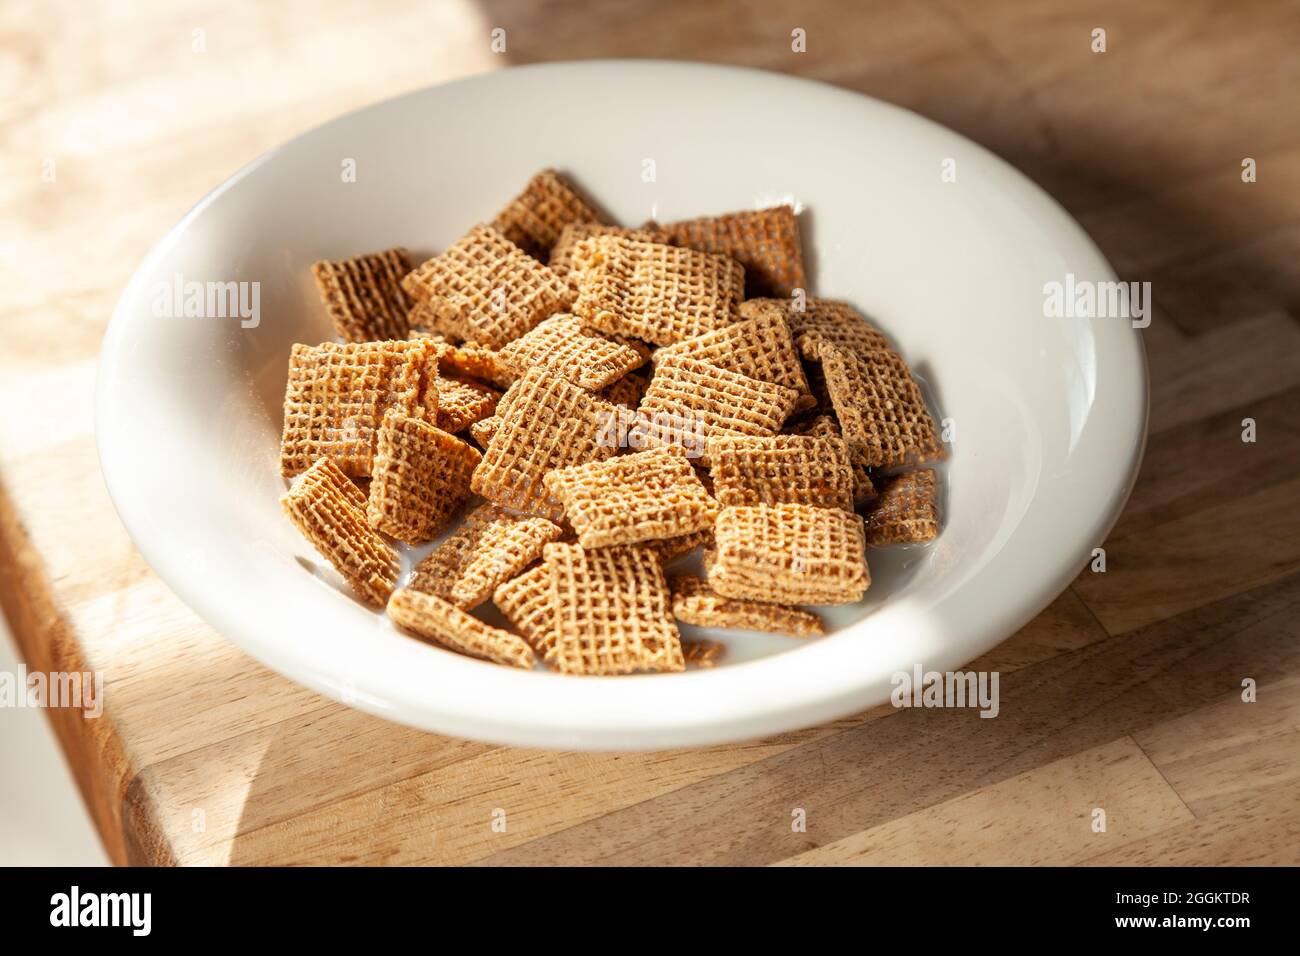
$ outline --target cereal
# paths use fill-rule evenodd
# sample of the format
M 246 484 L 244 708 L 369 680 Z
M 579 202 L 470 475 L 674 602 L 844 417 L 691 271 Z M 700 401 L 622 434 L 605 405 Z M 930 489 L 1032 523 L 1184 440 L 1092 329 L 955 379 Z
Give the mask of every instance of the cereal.
M 797 391 L 778 384 L 760 381 L 684 355 L 670 357 L 658 365 L 640 405 L 634 435 L 639 442 L 649 445 L 674 443 L 684 445 L 694 456 L 704 453 L 703 444 L 708 438 L 726 434 L 771 435 L 776 433 L 790 413 L 799 397 Z
M 809 408 L 815 403 L 798 354 L 785 321 L 779 314 L 767 311 L 754 317 L 658 350 L 655 357 L 657 364 L 674 356 L 685 355 L 756 379 L 786 386 L 801 393 L 795 409 Z
M 602 217 L 554 170 L 546 169 L 535 175 L 527 184 L 523 192 L 513 200 L 494 219 L 490 224 L 509 240 L 534 257 L 544 261 L 566 226 L 575 223 L 599 223 Z
M 888 347 L 888 339 L 848 303 L 820 298 L 809 298 L 803 301 L 803 309 L 795 309 L 793 301 L 782 299 L 756 299 L 743 303 L 740 309 L 742 317 L 752 318 L 762 314 L 780 314 L 787 321 L 796 345 L 805 359 L 818 360 L 818 343 L 824 341 L 859 354 Z
M 886 481 L 875 506 L 866 518 L 865 526 L 866 542 L 869 547 L 879 547 L 892 544 L 925 542 L 935 539 L 939 533 L 936 475 L 932 468 L 904 473 Z
M 839 437 L 821 437 L 780 435 L 767 437 L 735 436 L 709 439 L 707 448 L 715 495 L 721 506 L 798 503 L 851 511 L 853 507 L 853 474 L 847 445 Z
M 800 604 L 831 604 L 850 603 L 860 599 L 869 586 L 862 517 L 849 512 L 800 504 L 723 508 L 715 526 L 716 551 L 705 559 L 710 587 L 725 597 L 743 598 L 769 603 Z
M 714 547 L 714 536 L 712 527 L 703 530 L 675 537 L 645 542 L 642 546 L 651 551 L 665 564 L 677 558 L 687 554 L 701 547 L 710 548 Z
M 683 670 L 685 665 L 678 631 L 670 610 L 668 589 L 656 554 L 635 546 L 585 550 L 577 545 L 556 543 L 545 547 L 545 563 L 550 575 L 551 601 L 555 632 L 554 664 L 564 674 L 615 674 Z
M 863 462 L 861 453 L 849 446 L 849 459 L 853 482 L 853 501 L 855 506 L 861 505 L 875 498 L 877 494 L 868 468 Z M 839 424 L 832 414 L 821 414 L 803 422 L 790 433 L 794 434 L 842 440 L 842 434 Z
M 330 456 L 344 473 L 359 478 L 370 474 L 379 426 L 386 411 L 394 407 L 409 417 L 418 417 L 426 405 L 426 393 L 438 370 L 435 353 L 425 341 L 391 341 L 368 343 L 294 345 L 291 353 L 284 405 L 284 419 L 281 448 L 281 474 L 287 477 L 302 473 L 322 457 Z
M 498 351 L 471 341 L 454 344 L 443 335 L 428 335 L 436 343 L 439 371 L 443 374 L 485 382 L 504 389 L 510 386 L 519 376 L 502 361 Z
M 561 314 L 544 321 L 524 335 L 505 346 L 500 353 L 501 361 L 519 376 L 534 367 L 550 368 L 581 387 L 595 391 L 605 388 L 629 372 L 645 363 L 647 357 L 630 346 L 609 340 L 585 331 L 580 321 L 571 315 Z
M 946 453 L 936 434 L 934 424 L 919 388 L 902 358 L 890 350 L 877 350 L 856 356 L 839 347 L 823 343 L 819 351 L 828 389 L 845 439 L 860 455 L 863 463 L 874 468 L 889 468 L 943 458 Z
M 859 447 L 849 446 L 849 455 L 851 467 L 853 472 L 854 502 L 855 506 L 861 506 L 877 498 L 877 491 L 870 473 L 870 468 L 865 462 L 865 456 Z
M 481 448 L 486 449 L 492 437 L 500 424 L 500 420 L 495 414 L 479 421 L 473 422 L 469 427 L 471 437 L 478 443 Z
M 432 307 L 428 301 L 414 303 L 407 315 L 408 337 L 413 340 L 422 339 L 431 339 L 448 343 L 460 341 L 459 333 L 452 323 L 446 320 L 440 312 Z
M 387 613 L 396 624 L 422 637 L 459 653 L 505 665 L 529 669 L 534 665 L 533 652 L 526 642 L 516 635 L 488 625 L 461 609 L 436 596 L 403 588 L 394 592 L 387 606 Z
M 364 495 L 330 458 L 322 458 L 302 475 L 280 499 L 284 512 L 304 536 L 342 575 L 360 596 L 373 605 L 383 607 L 394 587 L 399 573 L 398 556 L 381 536 L 366 523 Z
M 438 427 L 449 433 L 459 432 L 493 415 L 500 399 L 501 393 L 487 386 L 475 382 L 448 376 L 440 376 L 435 384 L 438 398 L 437 419 Z
M 548 492 L 563 503 L 565 518 L 572 524 L 583 548 L 605 547 L 680 536 L 708 528 L 715 521 L 718 509 L 680 448 L 672 447 L 641 452 L 556 470 L 546 475 L 543 481 Z
M 479 534 L 469 524 L 467 520 L 443 540 L 417 564 L 408 586 L 412 590 L 435 595 L 445 600 L 451 599 L 452 590 L 459 578 L 460 572 L 470 558 Z
M 568 282 L 575 295 L 580 272 L 573 268 L 573 248 L 582 240 L 598 236 L 611 235 L 648 242 L 662 241 L 660 235 L 653 229 L 627 229 L 622 227 L 595 223 L 573 223 L 564 227 L 558 239 L 550 251 L 549 265 L 552 270 Z
M 410 269 L 405 249 L 394 248 L 375 253 L 337 261 L 319 261 L 313 264 L 312 271 L 320 293 L 338 335 L 349 342 L 405 339 L 409 326 L 407 316 L 412 304 L 401 286 L 401 280 Z
M 821 364 L 817 362 L 805 363 L 805 372 L 814 401 L 813 408 L 803 410 L 804 414 L 815 417 L 820 416 L 827 416 L 836 421 L 836 426 L 838 430 L 838 421 L 835 417 L 834 406 L 830 398 Z
M 562 510 L 548 495 L 542 482 L 545 474 L 555 469 L 610 457 L 618 450 L 608 441 L 602 441 L 605 418 L 614 410 L 584 390 L 545 369 L 534 369 L 521 378 L 497 407 L 500 423 L 484 454 L 483 461 L 473 476 L 471 486 L 474 493 L 509 507 L 549 517 L 558 517 Z
M 599 393 L 599 397 L 608 403 L 622 406 L 631 409 L 635 409 L 641 400 L 648 382 L 644 376 L 636 374 L 628 374 L 614 382 Z
M 470 476 L 481 459 L 479 452 L 451 435 L 420 420 L 404 416 L 398 409 L 392 409 L 386 414 L 379 434 L 366 513 L 371 526 L 397 539 L 409 542 L 420 542 L 430 540 L 447 525 L 467 499 Z
M 493 602 L 529 644 L 537 655 L 551 664 L 555 643 L 555 632 L 551 601 L 550 571 L 544 563 L 539 563 L 523 573 L 498 586 L 493 593 Z
M 707 669 L 714 667 L 726 653 L 726 645 L 716 641 L 698 640 L 682 640 L 681 645 L 686 666 Z
M 584 323 L 599 331 L 623 335 L 660 345 L 669 345 L 736 322 L 736 309 L 743 296 L 743 267 L 732 259 L 703 252 L 618 236 L 599 236 L 578 241 L 573 252 L 573 268 L 581 271 L 573 311 Z
M 452 651 L 529 669 L 538 661 L 567 675 L 622 675 L 714 667 L 729 649 L 719 640 L 682 639 L 676 622 L 811 637 L 826 633 L 820 616 L 798 606 L 857 602 L 870 586 L 866 547 L 933 540 L 939 533 L 937 477 L 931 469 L 879 477 L 945 456 L 919 384 L 880 331 L 846 302 L 808 297 L 798 218 L 791 205 L 629 228 L 611 224 L 556 171 L 545 168 L 487 224 L 476 225 L 443 252 L 411 269 L 404 248 L 313 264 L 312 273 L 342 344 L 294 345 L 286 385 L 280 469 L 295 480 L 281 500 L 286 515 L 368 604 L 386 608 L 395 625 Z M 445 533 L 398 589 L 402 562 L 391 541 L 420 544 Z M 491 599 L 516 633 L 495 627 L 469 613 Z M 665 579 L 664 566 L 693 567 L 700 548 L 704 572 Z
M 441 255 L 426 261 L 405 277 L 402 287 L 414 298 L 428 303 L 441 325 L 454 330 L 460 338 L 498 349 L 565 305 L 570 297 L 568 286 L 549 270 L 490 227 L 476 226 Z
M 788 635 L 794 637 L 819 637 L 825 634 L 824 624 L 819 616 L 814 613 L 790 606 L 725 597 L 712 590 L 706 581 L 694 576 L 684 575 L 671 577 L 669 581 L 674 616 L 680 621 L 693 625 L 729 629 L 739 629 Z
M 670 243 L 708 252 L 726 255 L 740 262 L 745 268 L 745 294 L 747 298 L 763 296 L 791 296 L 795 289 L 806 289 L 798 222 L 793 208 L 788 204 L 777 207 L 703 217 L 663 225 L 661 229 Z
M 518 574 L 531 563 L 541 557 L 543 546 L 561 537 L 561 527 L 544 518 L 510 513 L 497 506 L 488 504 L 476 508 L 456 531 L 441 543 L 417 566 L 409 587 L 414 590 L 437 595 L 464 609 L 475 608 L 489 598 L 496 587 Z
M 607 332 L 601 332 L 584 326 L 584 332 L 589 335 L 599 336 L 635 351 L 641 357 L 643 365 L 651 360 L 654 348 L 639 339 L 633 337 Z

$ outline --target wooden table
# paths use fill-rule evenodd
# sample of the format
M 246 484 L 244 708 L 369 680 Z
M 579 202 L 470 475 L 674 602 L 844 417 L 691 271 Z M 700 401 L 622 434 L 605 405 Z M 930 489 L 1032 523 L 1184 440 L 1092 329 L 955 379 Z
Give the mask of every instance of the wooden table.
M 631 2 L 605 7 L 463 1 L 143 4 L 136 14 L 94 3 L 7 4 L 1 11 L 0 196 L 0 599 L 31 670 L 103 670 L 107 683 L 105 715 L 49 712 L 112 858 L 123 863 L 1153 863 L 1300 863 L 1300 138 L 1300 6 L 1276 2 L 1025 3 L 793 4 Z M 820 78 L 916 109 L 987 145 L 1046 187 L 1086 226 L 1125 279 L 1151 280 L 1158 312 L 1145 334 L 1153 381 L 1150 444 L 1138 488 L 1108 543 L 1107 573 L 1084 572 L 1046 612 L 976 665 L 1001 671 L 1002 716 L 880 708 L 827 726 L 747 744 L 654 754 L 559 754 L 494 747 L 407 731 L 319 697 L 250 661 L 186 608 L 141 561 L 106 497 L 93 446 L 93 385 L 100 334 L 122 285 L 148 248 L 196 199 L 253 156 L 343 111 L 440 80 L 531 61 L 591 57 L 659 56 L 740 63 Z M 798 117 L 772 116 L 774 135 L 797 135 Z M 489 30 L 506 28 L 506 53 L 489 50 Z M 1241 181 L 1242 158 L 1257 160 L 1258 182 Z M 792 29 L 806 29 L 807 53 L 791 52 Z M 1242 443 L 1242 419 L 1257 421 L 1258 441 Z M 1107 30 L 1107 52 L 1090 51 L 1095 27 Z M 1257 702 L 1241 701 L 1245 678 L 1257 685 Z M 1106 831 L 1093 832 L 1094 807 L 1106 810 Z M 791 830 L 794 810 L 806 812 L 807 832 Z

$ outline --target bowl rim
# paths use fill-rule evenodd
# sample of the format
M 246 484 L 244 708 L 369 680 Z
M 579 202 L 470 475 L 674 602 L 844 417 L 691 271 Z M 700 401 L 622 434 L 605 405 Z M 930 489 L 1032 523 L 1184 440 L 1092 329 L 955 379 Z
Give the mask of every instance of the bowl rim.
M 717 669 L 672 675 L 636 675 L 604 680 L 513 670 L 409 642 L 428 662 L 405 653 L 402 668 L 384 670 L 339 643 L 313 644 L 311 657 L 265 622 L 250 621 L 206 581 L 181 569 L 175 543 L 153 532 L 144 510 L 148 504 L 131 481 L 133 461 L 121 445 L 127 422 L 117 378 L 134 301 L 160 261 L 207 207 L 286 149 L 318 137 L 364 112 L 474 84 L 515 82 L 514 78 L 616 69 L 701 75 L 699 79 L 802 85 L 810 96 L 849 101 L 924 127 L 978 153 L 1033 200 L 1055 236 L 1076 246 L 1079 255 L 1095 257 L 1093 272 L 1115 282 L 1115 271 L 1077 221 L 1035 182 L 983 146 L 913 111 L 819 81 L 753 68 L 683 61 L 597 59 L 516 66 L 436 84 L 363 106 L 303 132 L 247 163 L 200 199 L 148 252 L 121 293 L 102 343 L 95 390 L 95 435 L 101 467 L 112 502 L 135 545 L 158 576 L 217 631 L 267 666 L 319 692 L 385 718 L 440 733 L 506 745 L 595 750 L 638 750 L 732 742 L 805 727 L 859 711 L 889 698 L 878 675 L 864 678 L 821 641 L 784 654 Z M 1110 488 L 1108 505 L 1092 516 L 1086 545 L 1053 561 L 1034 561 L 1032 585 L 1008 591 L 999 603 L 999 624 L 984 623 L 981 638 L 961 644 L 955 652 L 936 643 L 932 629 L 917 636 L 923 653 L 908 656 L 939 672 L 960 667 L 1012 635 L 1064 591 L 1116 523 L 1131 492 L 1144 452 L 1148 426 L 1149 382 L 1142 335 L 1126 327 L 1124 334 L 1106 335 L 1110 361 L 1128 366 L 1124 377 L 1111 384 L 1106 404 L 1129 414 L 1109 416 L 1121 435 L 1122 460 L 1095 469 L 1097 480 Z M 887 605 L 860 622 L 891 623 L 897 609 Z M 562 712 L 543 706 L 559 692 L 565 696 Z M 439 675 L 437 701 L 429 691 L 429 672 Z M 485 702 L 484 685 L 506 696 Z M 501 698 L 515 702 L 508 712 L 493 704 Z M 996 570 L 997 558 L 980 572 Z

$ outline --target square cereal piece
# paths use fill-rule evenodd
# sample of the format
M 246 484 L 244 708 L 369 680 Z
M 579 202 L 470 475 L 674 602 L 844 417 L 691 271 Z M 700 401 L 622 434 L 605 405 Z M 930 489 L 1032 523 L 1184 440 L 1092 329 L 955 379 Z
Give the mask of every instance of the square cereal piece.
M 420 265 L 403 280 L 403 288 L 413 297 L 429 304 L 441 326 L 454 330 L 459 338 L 497 349 L 528 331 L 544 318 L 562 309 L 570 299 L 569 287 L 552 272 L 490 227 L 478 225 L 444 252 Z
M 820 298 L 809 298 L 804 301 L 802 309 L 795 309 L 793 301 L 786 299 L 756 299 L 743 303 L 740 309 L 742 317 L 751 318 L 764 314 L 784 316 L 796 345 L 803 357 L 811 361 L 818 360 L 817 342 L 825 341 L 855 353 L 861 353 L 889 347 L 886 337 L 850 305 L 844 302 Z
M 718 508 L 679 446 L 649 450 L 552 471 L 543 478 L 546 490 L 563 504 L 565 518 L 573 527 L 582 546 L 589 549 L 676 537 L 712 527 Z
M 617 442 L 609 439 L 608 430 L 615 408 L 595 398 L 592 394 L 545 369 L 533 369 L 519 380 L 498 405 L 499 424 L 470 483 L 474 492 L 488 499 L 515 509 L 558 519 L 563 509 L 549 497 L 543 483 L 544 476 L 554 469 L 611 457 L 617 452 Z
M 499 418 L 495 414 L 469 425 L 469 430 L 472 438 L 485 450 L 493 437 L 500 422 Z
M 516 575 L 541 556 L 543 547 L 561 536 L 560 527 L 545 518 L 511 513 L 497 506 L 488 504 L 477 507 L 456 531 L 437 546 L 416 568 L 409 587 L 414 590 L 437 595 L 459 607 L 471 609 L 487 601 L 495 588 Z
M 398 555 L 366 521 L 364 495 L 330 458 L 322 458 L 296 480 L 280 500 L 284 512 L 303 535 L 339 572 L 365 601 L 378 607 L 383 607 L 396 583 L 399 572 Z
M 518 574 L 530 564 L 540 559 L 545 545 L 559 539 L 563 531 L 559 526 L 545 518 L 509 513 L 489 504 L 475 510 L 467 521 L 466 533 L 472 540 L 472 545 L 466 552 L 451 591 L 450 601 L 467 608 L 475 607 L 489 600 L 496 587 Z
M 822 366 L 819 361 L 805 362 L 805 372 L 814 400 L 813 408 L 804 410 L 808 415 L 814 417 L 827 416 L 839 423 L 835 418 L 834 407 L 829 395 Z
M 847 444 L 839 437 L 779 436 L 726 436 L 710 439 L 707 448 L 715 496 L 722 507 L 764 504 L 799 503 L 853 511 L 853 474 Z
M 780 634 L 795 637 L 819 637 L 825 634 L 824 624 L 817 614 L 791 606 L 724 597 L 711 589 L 705 580 L 691 575 L 673 576 L 669 580 L 674 616 L 680 621 L 697 626 L 737 629 Z
M 303 472 L 322 457 L 330 456 L 345 474 L 360 478 L 370 474 L 380 422 L 387 410 L 394 407 L 409 417 L 421 417 L 426 406 L 426 394 L 437 373 L 436 353 L 425 341 L 392 341 L 367 343 L 293 345 L 286 386 L 281 453 L 281 472 L 286 478 Z
M 507 666 L 531 669 L 534 664 L 533 652 L 526 642 L 516 635 L 491 626 L 436 596 L 404 588 L 394 592 L 387 606 L 387 614 L 395 623 L 419 636 L 456 652 Z
M 545 547 L 545 563 L 550 575 L 552 609 L 555 632 L 554 665 L 565 674 L 605 675 L 683 670 L 685 666 L 678 631 L 671 614 L 669 592 L 656 554 L 635 546 L 586 550 L 575 544 L 556 544 Z
M 597 425 L 596 444 L 600 450 L 596 457 L 586 460 L 596 460 L 611 457 L 628 444 L 626 438 L 635 420 L 635 411 L 606 401 L 600 395 L 578 387 L 586 399 L 573 392 L 568 393 L 579 407 L 594 411 L 594 419 Z M 525 391 L 521 384 L 524 379 L 520 379 L 502 394 L 493 416 L 491 437 L 495 435 L 496 429 L 509 417 L 513 401 Z M 533 370 L 534 374 L 530 381 L 528 402 L 537 402 L 540 398 L 534 388 L 541 370 Z M 556 467 L 565 467 L 568 463 Z
M 853 482 L 853 501 L 855 506 L 859 506 L 875 498 L 877 494 L 868 467 L 864 464 L 860 453 L 849 447 L 849 459 Z M 791 430 L 790 434 L 832 439 L 842 441 L 842 433 L 838 422 L 832 414 L 821 414 L 801 422 Z
M 815 403 L 797 351 L 785 320 L 777 313 L 766 311 L 746 320 L 658 350 L 654 356 L 657 363 L 675 356 L 688 356 L 756 379 L 786 386 L 801 393 L 795 410 L 812 407 Z
M 670 538 L 645 542 L 641 546 L 651 551 L 664 565 L 701 547 L 710 549 L 714 547 L 713 527 L 692 533 Z
M 421 302 L 416 301 L 412 306 L 407 316 L 408 333 L 407 337 L 411 339 L 429 338 L 450 343 L 460 341 L 458 329 L 427 301 Z
M 644 376 L 639 374 L 628 374 L 617 380 L 600 392 L 598 397 L 611 404 L 618 405 L 634 410 L 640 402 L 648 383 L 648 379 Z
M 669 243 L 727 256 L 740 262 L 745 270 L 745 297 L 750 298 L 765 296 L 789 297 L 798 289 L 807 289 L 798 223 L 793 206 L 783 205 L 754 211 L 742 211 L 716 216 L 708 216 L 667 224 L 661 227 Z
M 596 223 L 574 223 L 564 227 L 549 256 L 549 267 L 566 281 L 576 297 L 579 274 L 573 267 L 573 252 L 577 244 L 585 239 L 601 236 L 617 236 L 649 242 L 663 241 L 658 232 L 648 228 L 632 229 Z
M 849 446 L 849 455 L 851 467 L 853 472 L 854 500 L 855 506 L 861 506 L 873 500 L 878 496 L 870 471 L 870 467 L 865 463 L 865 456 L 859 447 Z
M 519 376 L 502 361 L 500 352 L 472 341 L 452 343 L 444 336 L 433 336 L 436 345 L 440 372 L 455 377 L 471 379 L 487 383 L 499 388 L 508 388 Z
M 891 468 L 944 458 L 946 454 L 921 391 L 901 356 L 891 350 L 877 350 L 857 356 L 839 347 L 823 343 L 820 352 L 827 388 L 845 439 L 860 456 L 862 463 L 874 468 Z
M 782 385 L 762 381 L 683 355 L 675 355 L 658 364 L 638 409 L 633 439 L 643 445 L 681 444 L 694 458 L 706 455 L 704 445 L 709 438 L 722 435 L 775 435 L 793 409 L 799 396 L 795 390 Z
M 685 663 L 688 668 L 708 669 L 717 665 L 726 653 L 726 645 L 720 642 L 695 639 L 697 640 L 682 640 L 681 644 Z
M 586 330 L 578 319 L 568 314 L 560 314 L 547 319 L 519 338 L 506 345 L 500 352 L 501 361 L 518 376 L 535 367 L 549 368 L 583 388 L 595 391 L 605 388 L 629 372 L 645 363 L 647 356 L 628 345 L 607 339 Z
M 482 457 L 479 452 L 467 444 L 422 420 L 405 416 L 394 408 L 386 414 L 379 434 L 366 513 L 371 526 L 399 540 L 414 543 L 430 540 L 446 526 L 468 498 L 470 476 Z
M 578 292 L 571 311 L 587 325 L 599 331 L 632 337 L 658 345 L 672 344 L 736 322 L 736 309 L 743 296 L 743 267 L 732 259 L 688 249 L 618 236 L 599 236 L 577 242 L 572 255 L 573 268 L 579 271 Z
M 448 376 L 439 376 L 435 383 L 438 398 L 437 419 L 438 427 L 449 433 L 460 432 L 478 422 L 493 415 L 502 394 L 494 389 L 480 383 Z
M 555 643 L 554 617 L 551 606 L 550 571 L 544 563 L 538 563 L 523 573 L 498 586 L 493 593 L 493 602 L 538 655 L 548 664 L 552 662 Z
M 875 506 L 866 517 L 865 526 L 866 542 L 869 547 L 880 547 L 893 544 L 926 542 L 937 538 L 940 528 L 937 499 L 938 495 L 936 474 L 931 468 L 903 473 L 886 481 Z
M 772 603 L 797 604 L 840 604 L 858 601 L 870 585 L 862 518 L 855 513 L 800 504 L 724 508 L 714 528 L 716 549 L 705 561 L 710 587 L 723 596 Z
M 393 248 L 379 252 L 336 261 L 319 261 L 313 264 L 312 270 L 321 298 L 329 313 L 337 334 L 348 342 L 378 341 L 406 338 L 409 329 L 408 316 L 412 303 L 400 284 L 410 268 L 405 248 Z
M 507 205 L 492 221 L 491 225 L 509 240 L 532 256 L 544 261 L 566 226 L 575 223 L 601 223 L 602 216 L 578 195 L 576 191 L 555 170 L 547 169 L 535 175 L 526 185 L 524 191 Z

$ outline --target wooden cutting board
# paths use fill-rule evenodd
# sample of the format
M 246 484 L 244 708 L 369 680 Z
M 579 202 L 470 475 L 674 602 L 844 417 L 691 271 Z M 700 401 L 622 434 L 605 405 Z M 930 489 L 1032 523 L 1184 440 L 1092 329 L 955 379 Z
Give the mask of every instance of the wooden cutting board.
M 0 60 L 10 95 L 0 107 L 0 230 L 0 600 L 31 670 L 101 671 L 107 681 L 103 716 L 49 711 L 112 859 L 124 863 L 1300 863 L 1300 323 L 1300 135 L 1293 93 L 1300 85 L 1300 10 L 1295 3 L 969 4 L 624 3 L 606 12 L 549 3 L 164 3 L 132 15 L 91 3 L 11 4 L 0 10 Z M 1085 571 L 1039 618 L 974 666 L 1001 671 L 1001 715 L 880 708 L 827 726 L 739 745 L 654 754 L 559 754 L 495 747 L 407 731 L 319 697 L 250 661 L 190 612 L 142 562 L 114 513 L 99 476 L 92 430 L 96 351 L 117 293 L 148 248 L 199 197 L 257 154 L 341 112 L 430 83 L 518 63 L 597 56 L 668 56 L 744 64 L 816 77 L 913 108 L 985 144 L 1040 182 L 1083 222 L 1125 279 L 1152 281 L 1158 313 L 1145 335 L 1153 381 L 1150 442 L 1141 480 L 1107 546 L 1107 572 Z M 772 116 L 773 135 L 798 135 L 798 117 Z M 1256 160 L 1257 182 L 1241 181 L 1244 158 Z M 1257 442 L 1241 441 L 1244 418 L 1256 420 Z M 492 29 L 505 29 L 506 52 L 491 50 Z M 1092 52 L 1094 29 L 1106 29 L 1107 51 Z M 806 53 L 791 51 L 794 30 L 804 30 Z

